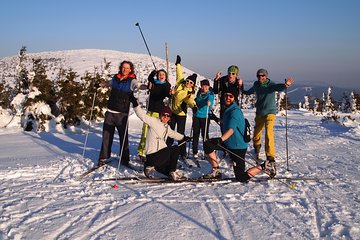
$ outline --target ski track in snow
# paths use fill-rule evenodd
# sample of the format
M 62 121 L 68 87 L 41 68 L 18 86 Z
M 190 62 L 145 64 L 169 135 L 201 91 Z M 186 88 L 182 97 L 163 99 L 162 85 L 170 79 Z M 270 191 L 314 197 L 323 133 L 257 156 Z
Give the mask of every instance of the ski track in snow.
M 9 160 L 13 150 L 16 155 L 13 159 L 16 163 L 0 165 L 0 239 L 257 239 L 360 239 L 359 160 L 355 157 L 360 155 L 360 130 L 321 122 L 319 117 L 306 115 L 298 111 L 290 111 L 288 120 L 289 128 L 289 153 L 290 171 L 286 171 L 285 138 L 284 134 L 285 122 L 284 117 L 278 116 L 275 129 L 279 176 L 293 176 L 318 177 L 320 181 L 296 181 L 294 190 L 277 181 L 221 184 L 217 183 L 143 184 L 127 185 L 117 181 L 118 189 L 111 188 L 116 182 L 95 182 L 91 180 L 118 176 L 133 176 L 138 174 L 129 169 L 120 168 L 117 174 L 117 160 L 79 181 L 78 177 L 89 168 L 96 163 L 97 147 L 101 138 L 98 134 L 90 135 L 88 153 L 84 159 L 81 155 L 83 135 L 42 134 L 15 132 L 11 134 L 0 133 L 1 142 L 11 150 L 6 152 L 10 157 L 0 156 L 0 162 Z M 16 152 L 13 140 L 20 137 L 22 144 L 32 144 L 37 147 L 27 155 Z M 210 165 L 205 161 L 200 161 L 201 169 L 194 167 L 183 173 L 188 176 L 196 177 L 210 170 Z M 130 128 L 130 151 L 136 153 L 137 137 L 142 128 Z M 224 171 L 223 176 L 233 177 L 231 164 L 227 156 L 220 164 Z M 217 133 L 215 126 L 210 135 L 214 137 Z M 133 164 L 140 167 L 142 163 L 134 160 Z M 118 149 L 118 142 L 114 141 L 114 148 Z M 41 156 L 41 161 L 37 161 L 36 155 Z M 248 160 L 253 163 L 249 153 Z

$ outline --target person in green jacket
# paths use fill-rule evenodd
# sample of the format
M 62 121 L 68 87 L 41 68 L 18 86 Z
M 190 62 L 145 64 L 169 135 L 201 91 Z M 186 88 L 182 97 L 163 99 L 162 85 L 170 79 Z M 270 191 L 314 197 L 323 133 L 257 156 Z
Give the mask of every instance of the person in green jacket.
M 256 112 L 254 132 L 253 139 L 253 143 L 254 149 L 258 160 L 261 147 L 262 130 L 265 126 L 265 151 L 267 162 L 268 160 L 270 164 L 273 172 L 274 177 L 276 173 L 275 158 L 275 150 L 274 129 L 274 125 L 276 116 L 276 112 L 275 91 L 283 91 L 293 83 L 293 79 L 291 77 L 286 79 L 284 84 L 277 84 L 268 78 L 268 71 L 265 69 L 259 69 L 256 76 L 258 80 L 254 82 L 253 86 L 249 90 L 242 92 L 247 95 L 255 93 L 256 95 Z M 242 80 L 241 83 L 242 86 Z

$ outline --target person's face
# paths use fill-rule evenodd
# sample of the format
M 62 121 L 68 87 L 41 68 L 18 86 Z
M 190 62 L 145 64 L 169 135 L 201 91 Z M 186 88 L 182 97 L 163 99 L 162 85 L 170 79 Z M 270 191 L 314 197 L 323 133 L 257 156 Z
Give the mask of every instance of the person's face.
M 210 86 L 209 86 L 205 84 L 200 86 L 202 87 L 201 88 L 202 92 L 207 93 L 209 90 Z
M 257 75 L 258 80 L 260 83 L 264 83 L 266 80 L 267 79 L 265 74 L 260 73 L 260 74 Z
M 228 76 L 230 82 L 234 82 L 236 80 L 237 76 L 238 75 L 234 72 L 230 72 L 229 71 Z
M 159 71 L 158 75 L 158 79 L 163 82 L 164 81 L 166 80 L 166 73 L 162 71 Z
M 160 120 L 164 123 L 168 123 L 171 119 L 171 115 L 167 113 L 163 113 L 162 115 L 161 113 Z
M 121 71 L 122 75 L 125 75 L 126 76 L 130 74 L 131 70 L 130 64 L 126 63 L 125 62 L 122 66 Z
M 186 87 L 191 88 L 194 86 L 194 82 L 193 81 L 188 79 L 187 81 L 186 79 Z
M 224 98 L 225 106 L 227 106 L 227 107 L 231 105 L 235 100 L 234 96 L 233 95 L 229 93 L 225 93 Z

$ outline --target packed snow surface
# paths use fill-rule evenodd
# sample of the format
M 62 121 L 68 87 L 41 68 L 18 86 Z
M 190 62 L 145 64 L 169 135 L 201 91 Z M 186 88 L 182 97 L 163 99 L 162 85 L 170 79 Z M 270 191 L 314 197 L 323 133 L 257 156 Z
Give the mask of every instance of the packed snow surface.
M 360 131 L 358 115 L 354 121 L 345 120 L 340 123 L 321 121 L 321 117 L 302 111 L 288 111 L 288 135 L 289 151 L 288 166 L 286 158 L 285 116 L 277 115 L 275 129 L 278 169 L 278 176 L 306 178 L 317 178 L 304 181 L 251 181 L 247 183 L 187 183 L 165 184 L 126 184 L 119 181 L 93 181 L 121 176 L 142 176 L 142 174 L 123 167 L 114 162 L 80 180 L 79 176 L 97 163 L 101 139 L 102 123 L 93 123 L 89 129 L 85 157 L 82 156 L 86 133 L 74 132 L 49 132 L 35 133 L 9 126 L 0 130 L 0 239 L 266 239 L 360 239 L 359 159 L 360 153 Z M 142 122 L 132 113 L 129 123 L 129 135 L 132 164 L 141 169 L 142 164 L 137 158 L 136 151 L 141 132 Z M 184 175 L 190 177 L 198 177 L 210 171 L 210 164 L 205 160 L 200 160 L 201 167 L 184 168 Z M 232 167 L 228 158 L 219 153 L 220 163 L 224 177 L 233 177 Z M 215 122 L 210 125 L 210 137 L 216 137 L 221 134 Z M 253 110 L 244 110 L 245 115 L 252 124 L 255 114 Z M 118 138 L 113 147 L 113 156 L 119 155 L 119 143 Z M 254 163 L 251 144 L 249 144 L 248 161 Z M 0 126 L 5 126 L 9 121 L 5 117 L 0 120 Z M 191 117 L 188 117 L 187 134 L 190 133 Z M 290 183 L 296 185 L 293 189 L 289 187 Z M 263 173 L 257 178 L 266 178 Z M 116 184 L 119 188 L 112 188 Z

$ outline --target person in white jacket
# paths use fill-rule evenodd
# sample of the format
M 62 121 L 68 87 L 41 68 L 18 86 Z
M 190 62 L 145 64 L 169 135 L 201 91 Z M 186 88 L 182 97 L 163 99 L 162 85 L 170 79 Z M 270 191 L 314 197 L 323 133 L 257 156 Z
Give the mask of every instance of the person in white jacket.
M 144 123 L 148 124 L 149 129 L 147 135 L 145 148 L 146 158 L 144 165 L 144 173 L 148 178 L 155 170 L 167 176 L 172 180 L 177 180 L 182 177 L 176 170 L 178 160 L 180 152 L 179 145 L 167 146 L 166 141 L 168 137 L 172 138 L 179 141 L 182 140 L 185 142 L 191 140 L 191 138 L 172 130 L 168 124 L 171 119 L 172 112 L 169 107 L 164 107 L 160 113 L 160 118 L 148 116 L 144 110 L 138 105 L 136 98 L 132 96 L 130 100 L 133 105 L 135 113 Z

